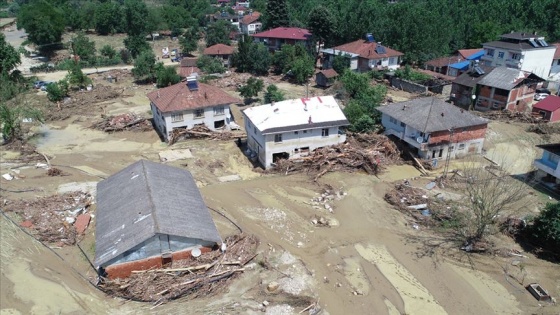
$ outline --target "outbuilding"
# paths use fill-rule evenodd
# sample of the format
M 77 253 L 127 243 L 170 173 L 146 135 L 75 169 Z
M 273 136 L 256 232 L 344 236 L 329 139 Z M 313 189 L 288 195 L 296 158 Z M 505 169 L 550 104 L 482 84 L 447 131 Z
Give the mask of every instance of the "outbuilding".
M 555 122 L 560 121 L 560 96 L 550 95 L 545 98 L 537 103 L 533 105 L 532 112 L 538 114 L 545 120 L 551 122 Z

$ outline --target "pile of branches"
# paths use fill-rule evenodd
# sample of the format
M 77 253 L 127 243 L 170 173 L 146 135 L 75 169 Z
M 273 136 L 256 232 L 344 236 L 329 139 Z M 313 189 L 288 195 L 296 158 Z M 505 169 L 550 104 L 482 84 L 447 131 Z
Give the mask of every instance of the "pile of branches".
M 158 305 L 167 301 L 189 294 L 194 298 L 215 293 L 227 287 L 228 283 L 244 270 L 244 266 L 256 257 L 256 252 L 259 242 L 255 235 L 238 234 L 228 237 L 224 240 L 227 247 L 226 252 L 214 251 L 204 253 L 196 258 L 174 261 L 170 268 L 139 271 L 134 271 L 129 278 L 111 280 L 102 278 L 98 286 L 103 291 L 112 295 L 138 301 L 154 302 Z
M 38 198 L 31 201 L 27 200 L 7 201 L 3 208 L 7 212 L 13 212 L 23 219 L 21 225 L 29 228 L 36 239 L 42 242 L 46 242 L 56 244 L 60 246 L 76 244 L 78 235 L 75 227 L 73 224 L 79 214 L 87 212 L 93 201 L 93 197 L 89 194 L 80 192 L 73 192 L 64 194 Z
M 543 121 L 542 117 L 539 115 L 534 115 L 529 112 L 514 112 L 507 110 L 503 110 L 501 111 L 493 111 L 481 112 L 475 111 L 475 113 L 480 116 L 488 119 L 506 122 L 513 122 L 530 123 L 534 124 L 539 123 Z
M 212 131 L 207 127 L 203 125 L 197 125 L 190 129 L 185 129 L 177 128 L 173 130 L 169 138 L 168 144 L 171 145 L 175 143 L 180 140 L 187 139 L 197 139 L 208 138 L 214 140 L 230 140 L 238 138 L 243 136 L 243 134 L 226 131 Z
M 527 129 L 527 131 L 532 132 L 543 135 L 547 135 L 560 134 L 560 125 L 558 124 L 537 123 L 539 124 L 530 125 Z
M 120 115 L 112 116 L 108 116 L 102 115 L 102 120 L 92 125 L 92 128 L 100 130 L 107 132 L 111 132 L 128 130 L 139 131 L 149 131 L 153 129 L 150 120 L 149 120 L 134 113 L 126 113 Z
M 400 161 L 400 152 L 392 141 L 387 136 L 371 133 L 364 134 L 356 133 L 348 133 L 346 142 L 328 147 L 317 149 L 309 155 L 298 159 L 284 159 L 278 160 L 270 171 L 287 174 L 299 172 L 316 173 L 315 180 L 316 180 L 328 172 L 335 171 L 348 171 L 363 170 L 372 175 L 377 175 L 382 172 L 384 165 L 394 164 Z

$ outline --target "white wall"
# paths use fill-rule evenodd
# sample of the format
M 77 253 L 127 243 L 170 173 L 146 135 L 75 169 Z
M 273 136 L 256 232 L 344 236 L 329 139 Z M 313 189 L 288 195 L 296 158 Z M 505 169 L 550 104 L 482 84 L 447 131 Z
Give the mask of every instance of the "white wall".
M 214 122 L 224 120 L 225 125 L 227 126 L 232 118 L 227 119 L 228 115 L 230 117 L 229 105 L 219 105 L 217 106 L 204 108 L 204 117 L 196 118 L 194 114 L 196 110 L 189 110 L 174 112 L 163 113 L 163 119 L 161 118 L 162 114 L 161 112 L 157 112 L 153 109 L 158 109 L 152 104 L 152 112 L 155 123 L 161 133 L 164 135 L 166 141 L 174 128 L 185 128 L 190 129 L 199 124 L 203 124 L 211 130 L 215 130 L 214 126 Z M 180 121 L 172 122 L 172 115 L 179 115 L 183 114 L 183 119 Z M 223 107 L 224 109 L 223 114 L 214 115 L 214 109 L 219 107 Z M 167 134 L 163 133 L 167 130 Z
M 457 143 L 450 144 L 452 145 L 445 144 L 434 146 L 427 147 L 425 151 L 419 150 L 418 151 L 419 158 L 431 160 L 433 159 L 433 151 L 436 151 L 435 159 L 443 160 L 447 158 L 448 150 L 453 146 L 450 156 L 452 159 L 466 156 L 470 154 L 480 154 L 482 151 L 484 141 L 484 137 L 480 139 L 475 139 Z M 474 148 L 474 151 L 469 153 L 469 148 Z M 439 151 L 442 150 L 442 155 L 443 156 L 439 157 Z
M 551 46 L 550 49 L 543 49 L 529 50 L 525 52 L 524 60 L 521 67 L 521 70 L 533 72 L 535 74 L 543 78 L 547 78 L 549 75 L 553 58 L 555 51 L 555 46 Z

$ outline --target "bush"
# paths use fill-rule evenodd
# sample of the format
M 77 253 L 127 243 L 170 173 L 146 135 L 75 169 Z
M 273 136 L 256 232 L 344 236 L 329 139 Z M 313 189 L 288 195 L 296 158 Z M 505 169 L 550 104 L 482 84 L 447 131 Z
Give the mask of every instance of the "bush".
M 113 59 L 117 54 L 117 52 L 112 46 L 108 45 L 104 45 L 101 49 L 100 51 L 101 55 L 110 59 Z
M 284 95 L 282 91 L 280 91 L 276 85 L 270 84 L 267 88 L 264 97 L 264 103 L 268 104 L 272 102 L 273 101 L 277 102 L 285 100 L 284 99 Z
M 549 202 L 535 219 L 533 225 L 529 229 L 531 237 L 532 237 L 545 247 L 558 250 L 560 247 L 560 203 L 553 204 Z
M 124 49 L 121 49 L 119 53 L 120 57 L 120 58 L 124 64 L 129 64 L 132 58 L 132 57 L 129 51 L 128 50 L 123 48 Z
M 161 67 L 157 72 L 156 76 L 157 78 L 157 87 L 160 88 L 169 86 L 180 82 L 181 79 L 179 75 L 178 75 L 175 67 Z
M 66 95 L 67 97 L 68 88 L 68 84 L 67 82 L 62 80 L 57 83 L 52 83 L 48 85 L 47 84 L 46 90 L 48 99 L 53 102 L 57 102 L 63 100 Z
M 197 67 L 201 69 L 203 72 L 211 74 L 218 73 L 223 73 L 227 70 L 226 69 L 223 65 L 222 61 L 218 58 L 211 57 L 206 55 L 202 55 L 198 60 L 197 63 Z
M 420 72 L 414 70 L 408 65 L 406 65 L 404 69 L 400 68 L 395 71 L 395 76 L 399 78 L 418 83 L 422 83 L 431 79 L 431 77 L 430 76 Z

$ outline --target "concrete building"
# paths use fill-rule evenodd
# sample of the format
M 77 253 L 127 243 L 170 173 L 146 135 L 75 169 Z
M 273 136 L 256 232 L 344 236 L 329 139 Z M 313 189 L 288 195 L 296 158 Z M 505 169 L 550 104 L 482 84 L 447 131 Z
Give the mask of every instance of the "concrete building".
M 311 34 L 309 30 L 300 28 L 290 27 L 280 27 L 261 32 L 251 35 L 256 43 L 263 43 L 267 46 L 270 51 L 280 50 L 283 44 L 293 45 L 300 44 L 309 49 L 312 47 Z
M 549 76 L 550 79 L 555 80 L 560 82 L 560 43 L 555 43 L 551 45 L 557 48 L 556 49 L 553 59 Z
M 155 127 L 159 134 L 163 137 L 164 141 L 168 141 L 173 129 L 180 128 L 192 128 L 196 125 L 204 125 L 210 129 L 215 130 L 219 128 L 227 128 L 232 120 L 229 107 L 232 104 L 242 103 L 242 101 L 229 95 L 229 94 L 216 87 L 202 83 L 198 83 L 196 77 L 188 77 L 186 81 L 148 93 L 147 96 L 150 101 L 150 105 Z
M 344 142 L 347 138 L 339 127 L 350 125 L 333 96 L 322 96 L 320 97 L 294 99 L 248 108 L 243 111 L 248 148 L 251 150 L 250 155 L 259 161 L 265 168 L 269 168 L 278 158 L 295 158 L 304 156 L 316 149 Z
M 262 22 L 261 24 L 260 19 L 261 15 L 260 12 L 250 10 L 248 14 L 244 16 L 243 17 L 240 21 L 240 30 L 242 34 L 248 35 L 252 35 L 261 31 L 262 29 Z
M 204 252 L 211 250 L 222 242 L 220 235 L 191 174 L 186 170 L 145 160 L 141 160 L 127 167 L 97 184 L 96 237 L 94 264 L 100 275 L 113 279 L 128 277 L 132 271 L 160 268 L 178 260 L 190 259 L 194 249 Z
M 425 159 L 445 159 L 448 155 L 452 158 L 461 157 L 471 154 L 477 154 L 481 153 L 487 128 L 488 120 L 474 115 L 456 106 L 432 97 L 426 97 L 379 107 L 378 109 L 382 114 L 382 124 L 385 128 L 385 135 L 393 136 L 408 144 L 419 157 Z
M 542 36 L 539 36 L 535 33 L 514 32 L 501 35 L 499 40 L 485 43 L 482 44 L 486 54 L 481 59 L 485 65 L 499 67 L 503 66 L 506 67 L 531 72 L 542 78 L 548 78 L 556 48 L 556 47 L 548 44 Z
M 538 177 L 541 178 L 544 183 L 553 186 L 560 184 L 560 142 L 555 144 L 537 145 L 537 147 L 543 150 L 543 154 L 541 158 L 534 161 L 534 166 L 538 169 L 537 174 Z M 560 186 L 555 187 L 560 191 Z

